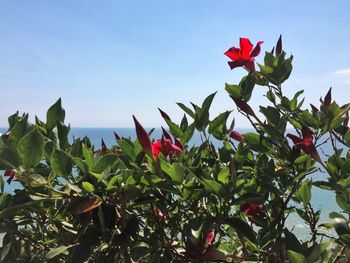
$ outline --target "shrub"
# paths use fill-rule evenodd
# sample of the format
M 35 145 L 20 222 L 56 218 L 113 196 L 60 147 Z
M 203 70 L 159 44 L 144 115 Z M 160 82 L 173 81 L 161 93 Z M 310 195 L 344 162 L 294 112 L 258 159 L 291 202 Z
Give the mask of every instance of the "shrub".
M 28 123 L 28 115 L 16 113 L 8 118 L 9 128 L 0 138 L 0 169 L 5 171 L 1 178 L 0 215 L 0 230 L 4 234 L 0 257 L 1 262 L 206 262 L 214 261 L 229 262 L 342 262 L 350 244 L 349 214 L 350 210 L 350 162 L 349 104 L 341 106 L 332 100 L 331 89 L 320 101 L 320 106 L 303 107 L 302 90 L 290 98 L 283 94 L 282 85 L 291 75 L 293 56 L 288 57 L 282 47 L 281 37 L 271 52 L 265 52 L 264 64 L 257 64 L 254 59 L 259 56 L 262 42 L 258 42 L 254 47 L 248 39 L 240 38 L 240 48 L 231 47 L 225 54 L 232 60 L 228 62 L 231 69 L 242 67 L 248 71 L 238 84 L 226 84 L 225 88 L 240 114 L 248 119 L 254 132 L 239 134 L 234 127 L 234 121 L 228 126 L 231 109 L 212 118 L 209 113 L 215 93 L 208 96 L 201 105 L 179 105 L 185 114 L 180 123 L 175 123 L 166 112 L 159 110 L 168 128 L 163 130 L 163 136 L 154 141 L 138 119 L 134 117 L 137 139 L 121 138 L 116 133 L 116 143 L 109 148 L 104 143 L 98 148 L 86 137 L 69 140 L 70 127 L 64 123 L 65 115 L 60 98 L 47 112 L 46 123 L 36 118 L 35 124 Z M 335 192 L 337 203 L 343 213 L 332 212 L 328 223 L 319 224 L 320 211 L 315 211 L 310 201 L 313 187 Z M 296 213 L 309 228 L 303 239 L 286 226 L 286 219 Z M 266 90 L 267 106 L 259 106 L 259 114 L 248 104 L 256 86 Z M 4 192 L 4 178 L 10 183 L 15 180 L 22 185 L 11 194 Z M 319 156 L 320 147 L 330 141 L 334 150 L 331 156 Z M 325 181 L 315 181 L 309 176 L 320 171 L 327 174 Z M 188 142 L 199 134 L 203 140 L 198 146 Z M 212 139 L 219 141 L 216 147 Z

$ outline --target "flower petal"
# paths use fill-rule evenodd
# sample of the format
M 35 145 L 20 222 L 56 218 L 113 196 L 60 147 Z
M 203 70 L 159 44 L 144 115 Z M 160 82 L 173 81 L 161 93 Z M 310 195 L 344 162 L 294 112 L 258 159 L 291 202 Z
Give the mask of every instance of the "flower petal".
M 231 70 L 237 67 L 241 67 L 245 65 L 246 63 L 245 61 L 237 60 L 235 61 L 229 61 L 228 63 L 231 69 Z
M 240 58 L 241 57 L 241 53 L 240 49 L 233 47 L 232 46 L 229 50 L 224 53 L 227 56 L 232 60 L 236 60 Z
M 250 57 L 255 57 L 259 55 L 261 51 L 261 45 L 263 42 L 264 41 L 259 41 L 254 48 L 250 53 Z
M 303 141 L 302 139 L 294 135 L 288 133 L 287 136 L 287 137 L 291 139 L 295 145 L 301 144 Z
M 214 231 L 211 231 L 207 233 L 205 237 L 205 242 L 207 245 L 211 245 L 215 237 Z
M 253 48 L 253 46 L 249 39 L 247 38 L 240 38 L 240 44 L 241 56 L 244 58 L 248 58 L 251 56 L 249 55 Z

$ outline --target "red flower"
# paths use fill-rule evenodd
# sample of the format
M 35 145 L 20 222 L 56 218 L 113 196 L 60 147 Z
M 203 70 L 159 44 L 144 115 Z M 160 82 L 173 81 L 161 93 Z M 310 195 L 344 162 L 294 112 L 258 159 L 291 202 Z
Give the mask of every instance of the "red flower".
M 14 178 L 17 171 L 14 169 L 10 170 L 6 170 L 4 174 L 5 177 L 10 177 L 7 179 L 7 183 L 10 184 Z
M 161 126 L 163 134 L 165 138 L 170 140 L 171 144 L 172 142 L 172 138 L 170 134 L 162 127 Z M 183 146 L 179 140 L 174 136 L 174 145 L 181 149 L 182 150 L 183 150 Z
M 235 140 L 241 142 L 245 140 L 243 136 L 239 133 L 237 131 L 233 131 L 233 129 L 230 134 L 230 137 Z
M 249 39 L 245 38 L 240 38 L 240 48 L 232 47 L 227 51 L 224 54 L 229 57 L 232 61 L 228 62 L 229 65 L 231 69 L 244 66 L 245 67 L 249 70 L 253 70 L 254 68 L 254 58 L 260 54 L 261 49 L 260 45 L 264 42 L 263 41 L 259 41 L 254 48 L 252 44 Z
M 159 140 L 155 142 L 152 143 L 153 154 L 154 156 L 158 156 L 161 152 L 162 154 L 163 152 L 164 156 L 168 156 L 170 153 L 173 154 L 179 153 L 183 150 L 176 145 L 171 143 L 172 142 L 168 139 L 164 139 L 166 140 Z
M 205 244 L 210 245 L 211 245 L 214 239 L 215 239 L 215 235 L 214 231 L 211 231 L 207 233 L 205 237 Z
M 315 160 L 319 162 L 321 162 L 320 156 L 319 155 L 313 143 L 313 135 L 311 131 L 308 128 L 304 127 L 302 129 L 302 134 L 303 138 L 300 138 L 296 136 L 291 134 L 287 134 L 287 137 L 291 139 L 293 142 L 295 147 L 296 147 L 303 150 L 304 152 L 308 154 Z
M 245 204 L 242 204 L 240 207 L 240 211 L 245 213 L 248 216 L 256 217 L 260 217 L 264 218 L 266 215 L 266 213 L 264 209 L 261 205 L 249 203 Z

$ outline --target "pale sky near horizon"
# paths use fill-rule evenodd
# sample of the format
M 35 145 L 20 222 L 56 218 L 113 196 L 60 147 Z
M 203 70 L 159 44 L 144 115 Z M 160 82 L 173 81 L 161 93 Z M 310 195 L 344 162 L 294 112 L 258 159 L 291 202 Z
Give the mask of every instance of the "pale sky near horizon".
M 7 117 L 16 111 L 29 112 L 32 120 L 36 114 L 44 121 L 47 108 L 61 96 L 66 113 L 66 121 L 74 127 L 133 127 L 132 113 L 136 115 L 145 127 L 158 127 L 164 123 L 156 107 L 161 108 L 178 122 L 184 112 L 174 103 L 179 101 L 188 104 L 192 101 L 198 104 L 210 93 L 219 91 L 213 103 L 212 116 L 226 110 L 236 108 L 224 90 L 224 82 L 236 84 L 245 73 L 242 69 L 230 70 L 227 64 L 228 58 L 222 55 L 230 46 L 238 46 L 239 37 L 249 37 L 252 42 L 263 41 L 262 51 L 270 51 L 281 33 L 283 37 L 283 46 L 288 55 L 294 54 L 294 70 L 284 89 L 285 93 L 290 95 L 301 89 L 305 89 L 306 107 L 310 101 L 318 106 L 320 96 L 324 96 L 329 87 L 333 86 L 333 97 L 341 103 L 350 102 L 350 55 L 349 51 L 350 35 L 350 1 L 211 1 L 207 0 L 197 1 L 180 0 L 172 1 L 101 1 L 69 0 L 0 1 L 0 127 L 7 127 Z M 250 104 L 255 108 L 266 103 L 263 94 L 265 88 L 257 87 Z M 236 127 L 249 127 L 248 123 L 235 112 Z M 263 62 L 262 53 L 256 61 Z

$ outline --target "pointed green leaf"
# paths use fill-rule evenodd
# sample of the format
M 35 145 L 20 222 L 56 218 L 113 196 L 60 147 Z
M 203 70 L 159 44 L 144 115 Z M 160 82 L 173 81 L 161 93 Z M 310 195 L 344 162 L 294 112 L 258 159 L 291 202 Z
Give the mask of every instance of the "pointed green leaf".
M 61 104 L 61 98 L 60 98 L 48 109 L 46 117 L 46 127 L 48 131 L 50 131 L 56 126 L 58 122 L 64 122 L 65 114 L 65 112 Z
M 44 143 L 44 139 L 40 132 L 35 128 L 24 136 L 22 138 L 19 142 L 18 145 L 18 154 L 21 160 L 22 165 L 27 169 L 35 167 L 40 161 L 43 155 Z

